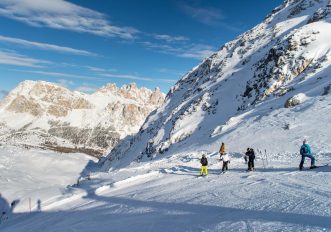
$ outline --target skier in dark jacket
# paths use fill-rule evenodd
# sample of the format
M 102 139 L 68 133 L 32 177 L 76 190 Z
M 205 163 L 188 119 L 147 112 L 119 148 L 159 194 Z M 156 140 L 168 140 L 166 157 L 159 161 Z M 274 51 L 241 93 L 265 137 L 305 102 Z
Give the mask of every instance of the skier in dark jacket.
M 311 160 L 311 165 L 310 169 L 316 168 L 315 163 L 315 159 L 312 155 L 310 146 L 309 145 L 308 143 L 307 145 L 307 141 L 308 140 L 304 139 L 303 144 L 300 149 L 301 159 L 301 161 L 299 167 L 300 170 L 303 170 L 303 165 L 306 157 L 310 158 Z
M 230 162 L 230 158 L 228 154 L 226 153 L 225 153 L 221 156 L 221 160 L 223 161 L 222 173 L 223 173 L 228 170 L 228 165 Z
M 202 166 L 201 168 L 200 175 L 202 176 L 204 172 L 206 176 L 207 174 L 208 176 L 208 161 L 205 155 L 206 154 L 203 154 L 201 159 L 200 162 Z
M 253 149 L 251 148 L 247 148 L 247 151 L 245 155 L 248 157 L 248 167 L 247 171 L 255 171 L 254 163 L 255 157 L 255 153 Z

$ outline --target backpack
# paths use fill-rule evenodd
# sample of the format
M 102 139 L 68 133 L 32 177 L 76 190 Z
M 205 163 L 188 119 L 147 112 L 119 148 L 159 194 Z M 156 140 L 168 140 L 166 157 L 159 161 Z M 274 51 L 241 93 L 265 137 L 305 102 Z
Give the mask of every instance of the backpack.
M 300 151 L 300 153 L 301 155 L 308 154 L 308 147 L 306 145 L 302 145 Z

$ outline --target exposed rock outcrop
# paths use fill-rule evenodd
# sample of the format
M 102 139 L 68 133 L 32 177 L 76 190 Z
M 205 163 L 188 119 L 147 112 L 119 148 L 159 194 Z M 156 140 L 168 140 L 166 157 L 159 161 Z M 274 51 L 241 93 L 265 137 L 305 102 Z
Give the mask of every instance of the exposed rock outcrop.
M 90 95 L 77 92 L 73 92 L 63 87 L 43 81 L 24 81 L 19 86 L 9 93 L 7 97 L 1 102 L 0 109 L 2 109 L 0 116 L 1 123 L 0 128 L 1 142 L 16 145 L 23 145 L 34 146 L 56 150 L 63 152 L 70 151 L 84 152 L 98 157 L 110 150 L 117 144 L 119 140 L 136 133 L 150 112 L 161 106 L 164 100 L 164 95 L 158 88 L 154 91 L 144 88 L 139 88 L 134 84 L 126 85 L 120 88 L 113 84 L 109 84 L 95 93 Z

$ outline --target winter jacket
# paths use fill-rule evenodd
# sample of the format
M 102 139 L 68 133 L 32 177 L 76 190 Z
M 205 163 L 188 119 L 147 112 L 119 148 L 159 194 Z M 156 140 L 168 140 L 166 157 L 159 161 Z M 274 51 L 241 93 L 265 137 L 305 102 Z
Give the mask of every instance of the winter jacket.
M 223 162 L 227 162 L 230 161 L 230 158 L 228 154 L 225 154 L 221 156 L 221 157 L 223 161 Z
M 303 155 L 311 155 L 311 149 L 309 145 L 307 144 L 303 144 L 300 149 L 300 154 Z
M 208 165 L 208 161 L 206 157 L 202 157 L 200 162 L 202 165 L 203 166 L 207 166 Z
M 249 157 L 251 154 L 250 150 L 249 152 L 248 150 L 245 154 L 245 156 Z
M 255 157 L 255 153 L 253 149 L 251 149 L 245 153 L 245 155 L 252 159 L 256 158 Z
M 219 151 L 220 154 L 224 154 L 225 152 L 225 145 L 223 142 L 222 144 Z

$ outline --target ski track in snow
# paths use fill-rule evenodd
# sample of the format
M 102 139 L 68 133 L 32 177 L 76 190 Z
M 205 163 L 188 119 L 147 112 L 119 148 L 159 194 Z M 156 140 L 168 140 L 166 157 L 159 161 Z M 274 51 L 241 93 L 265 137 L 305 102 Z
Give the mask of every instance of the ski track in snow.
M 151 162 L 133 163 L 126 168 L 107 173 L 97 172 L 92 174 L 92 180 L 82 181 L 79 187 L 68 187 L 66 192 L 62 196 L 58 196 L 44 203 L 42 212 L 25 212 L 15 213 L 5 224 L 1 225 L 3 231 L 94 231 L 97 227 L 99 231 L 252 231 L 331 231 L 331 204 L 330 200 L 331 192 L 331 167 L 324 167 L 313 170 L 297 171 L 299 159 L 290 160 L 286 162 L 270 161 L 273 165 L 264 169 L 261 160 L 256 161 L 257 172 L 246 172 L 246 166 L 241 159 L 233 158 L 229 167 L 229 171 L 220 175 L 221 163 L 216 155 L 209 157 L 209 176 L 198 179 L 200 167 L 198 154 L 191 153 L 184 158 L 175 155 L 172 159 L 165 158 Z M 329 159 L 320 159 L 320 163 L 326 163 Z

